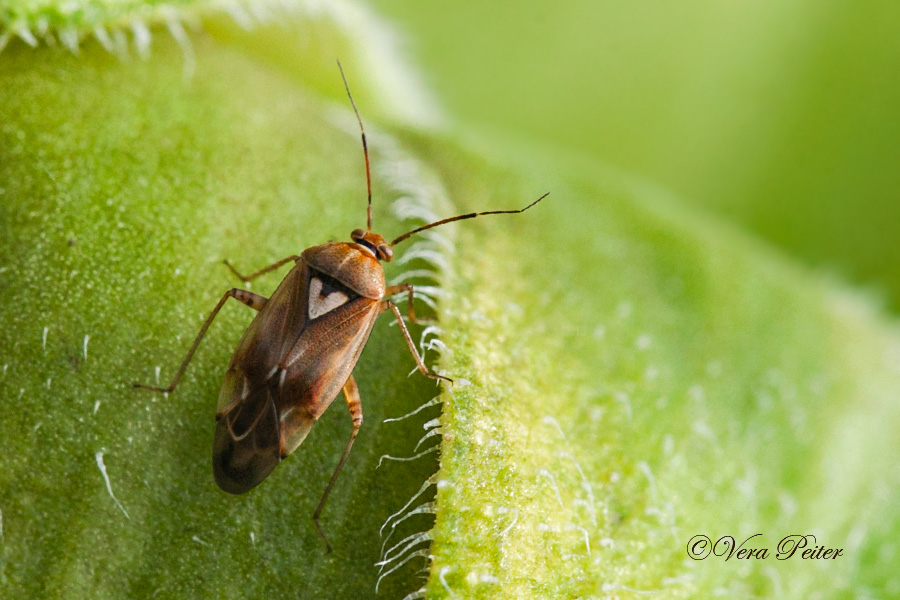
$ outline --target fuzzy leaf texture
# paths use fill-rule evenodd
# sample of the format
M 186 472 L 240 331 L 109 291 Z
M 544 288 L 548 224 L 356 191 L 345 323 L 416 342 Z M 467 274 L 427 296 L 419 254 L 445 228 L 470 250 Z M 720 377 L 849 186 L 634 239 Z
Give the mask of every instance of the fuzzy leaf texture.
M 346 23 L 338 20 L 306 46 L 280 28 L 238 29 L 230 17 L 204 17 L 204 30 L 184 38 L 156 25 L 146 59 L 122 58 L 88 38 L 72 51 L 11 41 L 0 55 L 0 397 L 0 597 L 45 598 L 360 598 L 377 597 L 504 598 L 711 597 L 880 597 L 900 592 L 891 550 L 899 532 L 897 447 L 900 338 L 892 324 L 847 290 L 825 282 L 737 231 L 685 208 L 657 188 L 580 159 L 540 149 L 525 158 L 483 156 L 448 136 L 424 129 L 428 111 L 397 101 L 361 72 Z M 340 397 L 301 447 L 256 490 L 235 498 L 217 490 L 209 466 L 215 401 L 225 366 L 252 313 L 237 303 L 221 312 L 175 393 L 167 396 L 132 389 L 131 382 L 170 378 L 206 315 L 227 288 L 243 286 L 220 263 L 226 257 L 246 272 L 363 226 L 365 191 L 358 132 L 329 53 L 344 57 L 370 134 L 375 183 L 375 229 L 390 237 L 428 216 L 520 207 L 548 190 L 552 196 L 526 214 L 469 220 L 407 246 L 409 262 L 389 265 L 389 280 L 416 271 L 438 300 L 440 369 L 458 380 L 443 401 L 401 421 L 384 422 L 426 404 L 441 391 L 418 373 L 397 328 L 380 319 L 356 370 L 366 422 L 321 520 L 336 551 L 327 556 L 310 518 L 351 429 Z M 833 561 L 688 559 L 690 537 L 733 535 L 738 543 L 758 532 L 769 549 L 786 535 L 813 533 L 820 544 L 845 550 Z M 439 441 L 441 450 L 407 463 L 379 458 L 412 456 Z M 281 277 L 273 273 L 250 288 L 267 296 Z

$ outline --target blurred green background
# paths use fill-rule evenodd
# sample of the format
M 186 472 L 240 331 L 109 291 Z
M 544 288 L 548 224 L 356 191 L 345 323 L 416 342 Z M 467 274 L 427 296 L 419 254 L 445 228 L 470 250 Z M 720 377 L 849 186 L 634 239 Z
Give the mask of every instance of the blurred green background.
M 900 3 L 875 0 L 690 0 L 675 2 L 568 0 L 550 3 L 534 0 L 482 2 L 475 0 L 369 0 L 377 9 L 408 33 L 407 46 L 449 113 L 476 130 L 574 148 L 669 188 L 686 200 L 731 219 L 810 265 L 824 269 L 865 288 L 895 312 L 900 308 L 900 246 L 894 241 L 900 232 L 900 117 Z

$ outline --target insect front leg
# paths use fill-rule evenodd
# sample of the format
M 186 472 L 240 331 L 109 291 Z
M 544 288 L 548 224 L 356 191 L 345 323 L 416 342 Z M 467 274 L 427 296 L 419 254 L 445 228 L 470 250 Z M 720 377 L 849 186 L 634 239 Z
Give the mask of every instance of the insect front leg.
M 444 380 L 452 384 L 453 379 L 429 371 L 425 365 L 423 360 L 419 354 L 414 342 L 407 329 L 399 309 L 391 300 L 383 300 L 380 308 L 381 312 L 391 309 L 394 313 L 410 351 L 414 357 L 420 372 L 427 377 L 438 380 Z M 412 292 L 410 285 L 410 295 Z
M 233 288 L 224 294 L 216 306 L 207 318 L 172 381 L 169 386 L 165 388 L 138 383 L 133 383 L 134 387 L 169 393 L 175 389 L 201 341 L 213 320 L 224 305 L 228 298 L 234 298 L 246 305 L 258 311 L 262 309 L 268 300 L 266 297 L 244 290 Z
M 223 260 L 223 264 L 225 264 L 237 278 L 246 283 L 247 283 L 258 277 L 274 270 L 289 262 L 294 261 L 300 258 L 298 255 L 291 255 L 268 266 L 256 272 L 246 276 L 241 274 L 232 266 L 228 260 Z
M 417 319 L 415 314 L 413 302 L 414 296 L 414 289 L 413 285 L 406 283 L 387 287 L 385 291 L 385 296 L 390 296 L 406 292 L 408 295 L 408 315 L 411 322 L 418 324 L 432 324 L 434 321 L 430 319 Z
M 313 520 L 320 535 L 326 543 L 327 553 L 331 553 L 331 546 L 319 523 L 319 518 L 332 488 L 342 468 L 347 460 L 353 444 L 361 427 L 363 419 L 361 403 L 358 387 L 352 375 L 350 375 L 343 388 L 344 395 L 347 402 L 353 425 L 352 431 L 342 456 L 323 494 L 313 516 Z

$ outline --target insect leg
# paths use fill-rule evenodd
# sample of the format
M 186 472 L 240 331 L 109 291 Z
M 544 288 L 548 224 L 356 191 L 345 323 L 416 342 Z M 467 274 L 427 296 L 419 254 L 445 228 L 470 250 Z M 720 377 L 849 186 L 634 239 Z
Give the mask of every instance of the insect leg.
M 342 468 L 347 460 L 353 444 L 359 432 L 363 419 L 361 403 L 358 387 L 352 375 L 350 375 L 343 388 L 344 395 L 347 402 L 352 421 L 353 427 L 351 434 L 341 458 L 322 496 L 313 516 L 313 520 L 320 535 L 326 543 L 327 553 L 331 553 L 331 546 L 319 523 L 319 518 L 332 488 Z
M 408 315 L 411 322 L 418 324 L 429 324 L 434 322 L 429 319 L 416 319 L 413 303 L 414 294 L 413 292 L 414 288 L 411 284 L 405 283 L 387 287 L 385 291 L 385 296 L 389 296 L 406 292 L 408 293 Z
M 411 352 L 414 357 L 420 372 L 427 377 L 438 380 L 444 380 L 453 383 L 452 379 L 429 371 L 420 356 L 404 322 L 398 307 L 390 300 L 382 300 L 381 311 L 385 311 L 389 308 L 393 311 L 396 317 L 403 335 Z
M 168 393 L 174 391 L 192 357 L 213 320 L 228 298 L 234 298 L 258 311 L 262 309 L 268 300 L 266 297 L 244 290 L 233 288 L 224 294 L 216 306 L 207 318 L 171 383 L 168 387 L 164 388 L 134 382 L 133 387 Z
M 228 260 L 224 260 L 223 262 L 232 272 L 235 276 L 245 283 L 249 282 L 258 277 L 274 270 L 289 262 L 294 261 L 300 258 L 298 255 L 291 255 L 264 268 L 256 272 L 246 276 L 241 274 L 232 266 Z

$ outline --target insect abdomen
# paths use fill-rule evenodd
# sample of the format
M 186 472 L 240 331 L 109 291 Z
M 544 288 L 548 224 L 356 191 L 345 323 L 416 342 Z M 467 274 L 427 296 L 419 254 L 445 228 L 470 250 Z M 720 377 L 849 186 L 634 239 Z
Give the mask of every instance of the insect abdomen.
M 245 402 L 218 419 L 213 448 L 213 469 L 216 482 L 223 491 L 234 494 L 242 494 L 255 487 L 265 479 L 277 465 L 281 458 L 280 447 L 280 429 L 277 414 L 268 389 L 263 388 Z

